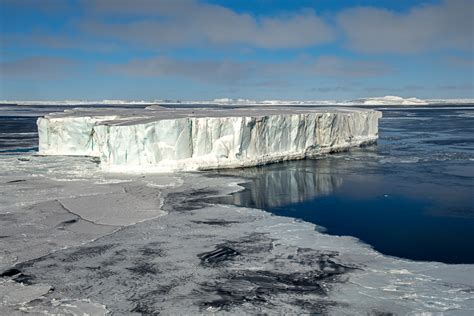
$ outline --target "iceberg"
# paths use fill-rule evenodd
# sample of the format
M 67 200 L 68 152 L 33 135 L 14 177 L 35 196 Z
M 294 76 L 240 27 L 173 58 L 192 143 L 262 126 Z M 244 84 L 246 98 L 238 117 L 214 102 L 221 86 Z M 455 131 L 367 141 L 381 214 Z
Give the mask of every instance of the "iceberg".
M 39 147 L 39 155 L 73 155 L 99 157 L 102 169 L 107 171 L 126 172 L 164 172 L 202 170 L 256 166 L 279 161 L 300 159 L 348 149 L 360 145 L 374 143 L 378 137 L 378 120 L 381 116 L 381 112 L 368 109 L 343 108 L 289 107 L 251 107 L 228 109 L 190 108 L 166 108 L 158 106 L 150 106 L 143 109 L 76 109 L 50 114 L 38 119 Z

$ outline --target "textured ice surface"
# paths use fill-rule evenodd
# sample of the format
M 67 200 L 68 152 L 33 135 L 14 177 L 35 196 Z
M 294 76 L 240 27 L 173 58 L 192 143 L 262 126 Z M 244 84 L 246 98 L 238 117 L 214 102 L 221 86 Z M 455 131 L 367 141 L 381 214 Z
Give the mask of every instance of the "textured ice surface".
M 353 238 L 321 234 L 314 225 L 289 218 L 274 216 L 262 210 L 212 204 L 210 197 L 241 189 L 235 184 L 242 182 L 248 171 L 211 173 L 137 174 L 103 173 L 94 158 L 86 157 L 21 155 L 0 156 L 0 315 L 28 314 L 93 315 L 112 313 L 117 315 L 146 314 L 182 315 L 187 314 L 310 314 L 365 315 L 403 314 L 418 315 L 472 315 L 474 311 L 474 265 L 450 265 L 432 262 L 415 262 L 384 256 Z M 328 194 L 340 184 L 323 175 L 298 177 L 296 173 L 287 178 L 280 174 L 274 174 L 263 180 L 268 183 L 265 193 L 274 196 L 271 205 L 283 204 L 282 195 L 293 201 L 308 199 L 317 194 Z
M 46 155 L 83 155 L 100 157 L 101 165 L 104 169 L 112 171 L 153 171 L 198 170 L 252 166 L 278 161 L 300 159 L 374 142 L 378 136 L 378 120 L 381 116 L 381 112 L 359 109 L 313 108 L 282 108 L 262 107 L 227 109 L 205 109 L 201 108 L 181 109 L 169 109 L 157 106 L 152 106 L 145 109 L 129 110 L 96 110 L 92 109 L 67 111 L 48 115 L 38 120 L 39 138 L 39 153 Z
M 118 314 L 259 314 L 342 314 L 359 315 L 393 313 L 398 314 L 418 314 L 422 313 L 468 315 L 474 312 L 474 265 L 451 265 L 429 262 L 414 262 L 383 256 L 354 238 L 325 235 L 317 231 L 315 225 L 273 215 L 261 210 L 211 204 L 209 197 L 238 190 L 237 184 L 246 173 L 218 177 L 215 173 L 125 175 L 102 173 L 96 163 L 87 157 L 55 157 L 25 155 L 0 157 L 1 196 L 0 211 L 0 259 L 0 314 L 30 313 L 69 314 L 103 314 L 108 311 Z M 290 177 L 269 188 L 269 193 L 278 196 L 288 191 L 284 184 L 303 181 L 316 190 L 312 194 L 326 194 L 339 184 L 322 177 Z M 99 221 L 117 214 L 128 214 L 129 220 L 116 227 Z M 140 213 L 153 205 L 160 216 L 143 222 Z M 306 192 L 295 191 L 290 200 L 311 198 Z M 64 209 L 58 202 L 79 200 L 78 204 L 65 203 L 71 210 Z M 114 199 L 133 202 L 107 205 Z
M 155 186 L 160 185 L 164 187 L 177 184 L 176 179 L 161 175 L 159 179 L 155 179 L 153 188 L 148 187 L 146 183 L 138 182 L 131 182 L 131 176 L 109 179 L 103 178 L 96 164 L 88 158 L 24 156 L 1 156 L 0 217 L 0 270 L 13 264 L 41 256 L 60 248 L 81 244 L 117 230 L 124 226 L 163 215 L 161 208 L 163 200 L 160 193 Z

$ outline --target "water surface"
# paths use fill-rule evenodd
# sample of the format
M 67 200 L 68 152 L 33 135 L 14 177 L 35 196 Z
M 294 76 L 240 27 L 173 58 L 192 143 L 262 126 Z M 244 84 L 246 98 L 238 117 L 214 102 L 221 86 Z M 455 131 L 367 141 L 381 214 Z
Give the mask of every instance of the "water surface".
M 322 159 L 290 162 L 256 168 L 219 172 L 250 178 L 250 182 L 245 184 L 246 190 L 220 199 L 219 202 L 264 209 L 278 215 L 293 217 L 314 223 L 323 227 L 328 234 L 354 236 L 369 244 L 384 254 L 416 260 L 456 263 L 474 263 L 474 253 L 472 246 L 474 242 L 474 107 L 437 109 L 433 108 L 417 109 L 401 108 L 384 110 L 384 116 L 380 123 L 380 139 L 377 145 L 345 153 L 330 155 Z
M 263 167 L 221 171 L 220 175 L 235 175 L 251 179 L 245 185 L 247 189 L 227 197 L 220 198 L 218 202 L 264 209 L 278 215 L 293 217 L 314 223 L 324 228 L 328 234 L 355 236 L 384 254 L 417 260 L 440 261 L 450 263 L 474 263 L 474 192 L 474 107 L 445 107 L 405 108 L 407 107 L 383 108 L 384 116 L 380 122 L 380 138 L 378 145 L 332 155 L 316 160 L 309 160 L 275 164 Z M 36 121 L 37 117 L 52 111 L 60 111 L 74 106 L 33 106 L 1 105 L 0 110 L 0 154 L 11 154 L 36 151 L 38 140 Z

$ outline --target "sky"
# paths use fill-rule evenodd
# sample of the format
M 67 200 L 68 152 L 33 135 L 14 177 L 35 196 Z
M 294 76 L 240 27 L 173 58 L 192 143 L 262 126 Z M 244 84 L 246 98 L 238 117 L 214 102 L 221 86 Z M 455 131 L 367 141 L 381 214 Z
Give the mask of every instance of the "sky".
M 425 98 L 474 98 L 474 1 L 468 0 L 404 0 L 354 1 L 308 0 L 229 0 L 223 1 L 173 0 L 0 0 L 0 100 L 57 100 L 72 99 L 91 100 L 114 99 L 141 100 L 210 100 L 218 98 L 309 100 L 342 100 L 389 95 Z

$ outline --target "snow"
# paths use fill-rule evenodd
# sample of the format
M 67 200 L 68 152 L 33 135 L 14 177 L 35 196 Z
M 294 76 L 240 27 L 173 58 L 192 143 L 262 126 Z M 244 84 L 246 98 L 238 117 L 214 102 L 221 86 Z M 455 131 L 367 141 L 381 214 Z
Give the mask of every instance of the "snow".
M 0 104 L 12 104 L 29 106 L 34 105 L 54 105 L 77 106 L 99 105 L 110 106 L 140 105 L 167 104 L 183 105 L 190 104 L 204 104 L 228 106 L 239 106 L 258 105 L 262 106 L 275 105 L 296 105 L 300 106 L 309 105 L 326 105 L 349 106 L 367 106 L 390 105 L 402 105 L 406 106 L 415 105 L 433 105 L 456 104 L 474 104 L 474 99 L 465 98 L 463 99 L 422 99 L 414 97 L 385 96 L 379 97 L 369 97 L 350 100 L 257 100 L 238 98 L 218 98 L 211 100 L 164 100 L 160 99 L 152 100 L 75 100 L 54 100 L 50 101 L 46 100 L 29 101 L 15 100 L 0 100 Z
M 452 265 L 434 262 L 417 262 L 383 255 L 352 237 L 326 235 L 314 224 L 286 217 L 276 216 L 259 209 L 207 203 L 211 196 L 227 194 L 243 189 L 237 185 L 245 178 L 257 177 L 266 183 L 264 191 L 256 197 L 263 205 L 276 206 L 309 200 L 317 196 L 329 194 L 344 183 L 337 173 L 333 175 L 322 172 L 285 172 L 269 173 L 264 170 L 239 169 L 209 173 L 135 174 L 103 173 L 91 157 L 16 154 L 0 156 L 0 274 L 15 268 L 20 274 L 0 276 L 0 315 L 32 314 L 77 315 L 99 315 L 162 312 L 166 314 L 305 314 L 318 313 L 334 315 L 398 314 L 421 315 L 472 315 L 474 310 L 474 264 Z M 157 121 L 154 117 L 139 115 L 142 111 L 114 110 L 111 126 Z M 225 247 L 235 249 L 240 254 L 214 265 L 203 265 L 202 256 Z M 76 110 L 48 117 L 60 120 L 67 117 L 105 118 L 110 110 Z M 107 123 L 98 119 L 98 125 Z
M 416 262 L 383 255 L 352 237 L 324 235 L 313 224 L 286 217 L 275 216 L 260 209 L 202 203 L 212 195 L 218 195 L 241 189 L 234 184 L 243 180 L 230 174 L 220 177 L 197 173 L 130 175 L 101 173 L 96 164 L 86 157 L 60 157 L 23 155 L 19 161 L 17 156 L 0 156 L 0 176 L 4 185 L 0 186 L 0 213 L 3 217 L 0 223 L 0 272 L 15 267 L 34 284 L 21 284 L 12 276 L 0 277 L 0 314 L 11 315 L 27 312 L 34 314 L 130 314 L 137 306 L 171 314 L 200 314 L 204 313 L 231 314 L 309 314 L 317 307 L 332 315 L 360 315 L 381 313 L 406 314 L 441 314 L 470 315 L 474 309 L 474 265 L 451 265 L 434 262 Z M 269 179 L 268 193 L 258 198 L 269 199 L 271 205 L 286 205 L 294 201 L 304 201 L 333 191 L 339 182 L 326 180 L 323 174 L 282 173 L 280 179 Z M 202 264 L 200 256 L 229 246 L 241 254 L 214 266 Z M 78 216 L 63 208 L 52 206 L 78 197 L 82 200 L 72 209 L 82 208 L 86 213 L 91 206 L 98 217 Z M 135 222 L 136 215 L 153 203 L 168 214 L 143 222 Z M 131 218 L 121 229 L 111 228 L 95 221 L 116 216 L 117 212 Z M 226 303 L 227 310 L 204 304 L 211 302 Z M 109 204 L 114 199 L 132 202 Z
M 428 105 L 429 103 L 424 100 L 423 100 L 416 98 L 404 98 L 396 96 L 384 96 L 386 97 L 374 98 L 369 98 L 356 100 L 355 103 L 360 102 L 364 105 Z
M 330 194 L 343 184 L 341 177 L 319 170 L 312 172 L 269 172 L 261 168 L 228 170 L 211 173 L 127 174 L 102 172 L 95 159 L 72 156 L 44 156 L 27 154 L 0 156 L 0 269 L 0 273 L 16 267 L 30 283 L 21 284 L 15 276 L 0 277 L 0 314 L 38 313 L 53 314 L 129 314 L 133 311 L 160 311 L 170 314 L 307 314 L 321 311 L 333 315 L 392 313 L 397 314 L 441 314 L 470 315 L 474 309 L 474 265 L 451 265 L 434 262 L 416 262 L 383 255 L 352 237 L 326 235 L 314 224 L 286 217 L 276 216 L 257 208 L 274 207 L 311 200 L 318 196 Z M 350 109 L 267 108 L 263 111 L 251 109 L 213 111 L 192 109 L 169 110 L 151 106 L 148 110 L 113 109 L 83 109 L 48 115 L 47 120 L 58 121 L 45 129 L 57 134 L 57 142 L 71 152 L 89 151 L 91 156 L 97 148 L 86 141 L 96 126 L 115 128 L 159 124 L 164 121 L 213 119 L 225 130 L 224 122 L 243 117 L 277 116 L 280 124 L 293 115 L 317 115 L 324 127 L 339 126 L 334 133 L 348 130 L 340 119 L 348 114 L 348 119 L 370 113 L 377 117 L 377 111 Z M 266 185 L 255 197 L 256 209 L 208 203 L 210 197 L 243 189 L 236 184 L 255 176 Z M 226 246 L 240 254 L 213 266 L 199 259 L 208 254 L 225 255 Z M 209 122 L 209 133 L 216 130 Z M 334 122 L 325 118 L 335 115 Z
M 226 109 L 195 108 L 189 109 L 172 109 L 155 106 L 151 106 L 144 109 L 81 109 L 67 110 L 61 113 L 54 113 L 38 119 L 39 143 L 39 153 L 43 155 L 79 155 L 99 157 L 103 170 L 114 171 L 162 172 L 199 170 L 255 166 L 279 161 L 301 159 L 375 142 L 378 136 L 378 123 L 381 113 L 377 111 L 360 109 L 268 107 L 261 107 Z

